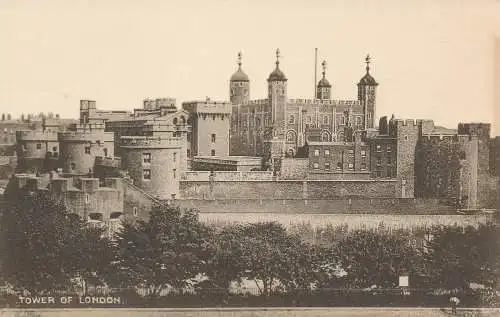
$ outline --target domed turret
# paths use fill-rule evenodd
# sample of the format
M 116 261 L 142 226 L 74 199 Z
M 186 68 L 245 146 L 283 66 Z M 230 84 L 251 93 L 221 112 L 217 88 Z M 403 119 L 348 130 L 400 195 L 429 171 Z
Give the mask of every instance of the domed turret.
M 231 103 L 236 104 L 242 104 L 248 102 L 249 98 L 249 94 L 250 86 L 249 77 L 243 71 L 241 67 L 242 63 L 242 54 L 240 51 L 238 54 L 238 70 L 231 76 L 230 81 L 230 99 Z
M 285 75 L 279 68 L 279 63 L 280 53 L 279 49 L 277 49 L 276 54 L 276 67 L 273 71 L 269 76 L 268 80 L 269 82 L 274 81 L 287 81 L 287 79 Z
M 249 80 L 249 78 L 246 73 L 244 73 L 241 67 L 242 63 L 242 54 L 240 51 L 238 54 L 238 69 L 231 77 L 230 81 L 232 82 L 236 81 L 241 82 L 248 82 Z
M 365 59 L 366 65 L 367 63 L 366 70 L 366 74 L 363 76 L 358 84 L 358 85 L 371 86 L 377 86 L 378 84 L 375 79 L 371 76 L 369 72 L 370 68 L 369 66 L 371 58 L 368 54 Z
M 370 57 L 368 54 L 365 59 L 366 67 L 366 73 L 361 79 L 359 83 L 357 84 L 358 88 L 358 99 L 363 107 L 364 119 L 364 129 L 374 128 L 375 124 L 376 106 L 376 89 L 378 84 L 374 78 L 369 74 L 370 68 Z
M 318 82 L 317 87 L 317 94 L 316 98 L 322 100 L 331 99 L 331 85 L 327 79 L 326 78 L 326 68 L 327 64 L 325 60 L 322 62 L 323 72 L 322 71 L 323 76 L 322 79 Z

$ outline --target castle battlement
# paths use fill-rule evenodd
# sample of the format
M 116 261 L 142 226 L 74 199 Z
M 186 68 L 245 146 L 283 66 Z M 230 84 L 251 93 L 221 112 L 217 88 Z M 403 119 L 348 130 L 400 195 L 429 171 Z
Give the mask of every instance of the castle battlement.
M 183 109 L 192 113 L 203 114 L 230 114 L 232 111 L 232 104 L 226 101 L 214 101 L 209 100 L 205 101 L 197 101 L 185 102 L 181 104 Z
M 81 110 L 96 109 L 96 101 L 92 100 L 80 100 L 80 108 Z
M 162 98 L 150 99 L 148 98 L 143 101 L 143 105 L 144 109 L 149 110 L 150 110 L 167 107 L 175 107 L 176 103 L 176 99 L 174 98 L 166 97 L 168 98 Z
M 411 119 L 393 119 L 395 120 L 391 120 L 397 127 L 400 126 L 418 126 L 418 121 Z
M 114 133 L 110 132 L 104 132 L 103 130 L 99 131 L 88 131 L 82 131 L 58 132 L 58 138 L 60 142 L 89 142 L 93 143 L 106 142 L 114 142 Z
M 258 99 L 254 100 L 250 100 L 247 102 L 243 104 L 245 105 L 267 105 L 269 103 L 269 99 Z
M 122 136 L 120 140 L 121 144 L 121 147 L 130 148 L 178 148 L 182 146 L 182 140 L 179 138 L 156 137 L 138 136 Z
M 21 131 L 16 131 L 16 139 L 19 141 L 52 141 L 56 142 L 58 139 L 58 133 L 54 131 L 45 131 L 27 130 L 23 130 Z
M 121 167 L 121 158 L 119 157 L 108 157 L 96 156 L 95 159 L 95 165 L 117 168 Z

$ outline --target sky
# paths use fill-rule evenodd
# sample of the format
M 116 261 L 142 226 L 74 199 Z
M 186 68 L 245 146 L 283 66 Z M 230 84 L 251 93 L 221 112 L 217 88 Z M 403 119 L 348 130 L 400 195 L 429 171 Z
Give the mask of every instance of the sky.
M 96 100 L 99 109 L 131 109 L 141 107 L 144 98 L 175 97 L 179 106 L 183 101 L 203 99 L 229 100 L 229 77 L 236 70 L 237 52 L 243 52 L 243 69 L 251 79 L 251 99 L 259 99 L 267 97 L 266 79 L 274 67 L 275 51 L 279 47 L 282 56 L 280 66 L 288 78 L 288 98 L 312 98 L 314 90 L 314 49 L 318 48 L 318 64 L 325 58 L 328 64 L 327 77 L 333 85 L 333 99 L 356 99 L 356 84 L 365 72 L 364 58 L 368 52 L 372 56 L 371 73 L 378 82 L 377 117 L 394 114 L 400 118 L 430 118 L 438 124 L 453 128 L 460 122 L 491 122 L 500 135 L 500 118 L 495 121 L 495 107 L 500 108 L 500 96 L 493 87 L 500 87 L 500 76 L 495 76 L 495 57 L 500 65 L 500 39 L 500 1 L 420 0 L 335 1 L 277 0 L 230 1 L 78 0 L 67 1 L 57 0 L 24 1 L 2 0 L 0 4 L 0 112 L 10 112 L 14 117 L 24 113 L 53 112 L 65 117 L 78 117 L 79 99 Z

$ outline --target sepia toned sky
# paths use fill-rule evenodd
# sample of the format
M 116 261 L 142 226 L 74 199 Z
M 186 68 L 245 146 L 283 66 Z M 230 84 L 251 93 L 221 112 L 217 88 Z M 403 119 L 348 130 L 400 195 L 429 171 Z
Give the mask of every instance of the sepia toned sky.
M 0 5 L 0 112 L 11 112 L 14 116 L 30 112 L 51 111 L 65 117 L 78 117 L 79 99 L 93 99 L 101 109 L 131 109 L 139 107 L 145 97 L 176 97 L 179 106 L 182 101 L 209 98 L 228 101 L 228 79 L 236 69 L 237 51 L 243 51 L 243 69 L 251 79 L 251 99 L 266 98 L 266 78 L 274 67 L 276 48 L 280 48 L 282 57 L 280 66 L 289 79 L 289 98 L 312 98 L 314 86 L 314 48 L 318 48 L 319 63 L 324 58 L 328 63 L 327 78 L 332 82 L 334 99 L 356 99 L 356 84 L 365 72 L 364 56 L 369 52 L 372 57 L 372 74 L 379 83 L 377 116 L 394 114 L 402 118 L 430 118 L 442 125 L 453 127 L 460 121 L 496 123 L 496 133 L 500 135 L 500 118 L 495 121 L 495 77 L 497 90 L 496 107 L 500 107 L 500 76 L 494 74 L 495 65 L 500 65 L 500 44 L 495 44 L 495 36 L 500 38 L 500 0 L 469 1 L 449 0 L 308 1 L 304 0 L 203 1 L 119 0 L 49 0 L 29 1 L 1 0 Z

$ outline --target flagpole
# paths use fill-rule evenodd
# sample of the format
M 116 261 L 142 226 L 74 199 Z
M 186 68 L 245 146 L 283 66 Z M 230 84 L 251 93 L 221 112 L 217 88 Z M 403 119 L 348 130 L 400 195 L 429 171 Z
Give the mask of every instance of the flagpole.
M 317 81 L 317 54 L 318 50 L 319 49 L 315 48 L 315 56 L 314 73 L 314 94 L 313 99 L 316 99 L 317 97 L 317 85 L 316 87 Z

